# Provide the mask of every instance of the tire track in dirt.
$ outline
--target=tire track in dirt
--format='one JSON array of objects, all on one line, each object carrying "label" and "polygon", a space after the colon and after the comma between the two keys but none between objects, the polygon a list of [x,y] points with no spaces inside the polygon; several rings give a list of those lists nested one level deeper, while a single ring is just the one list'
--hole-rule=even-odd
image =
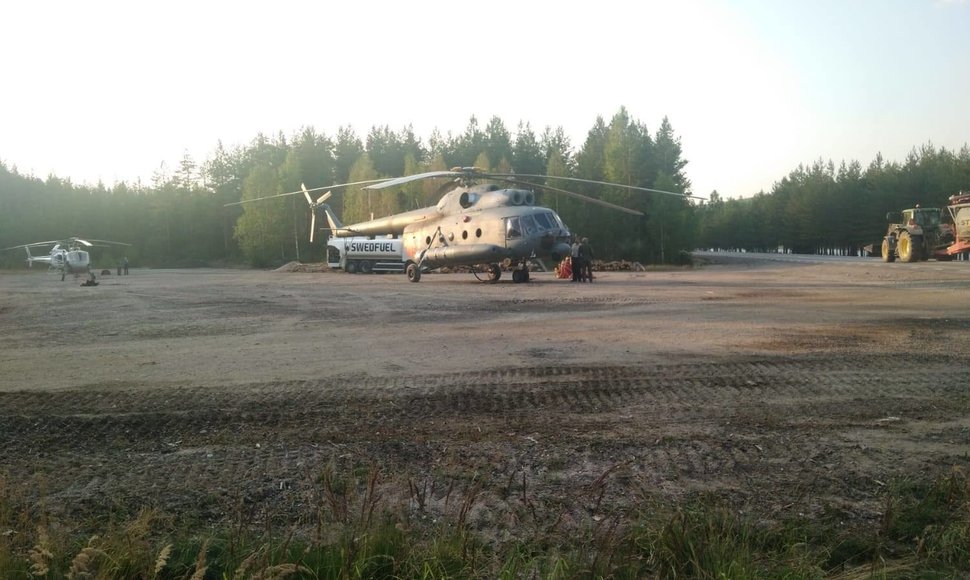
[{"label": "tire track in dirt", "polygon": [[[496,478],[507,479],[509,469],[551,474],[549,481],[534,481],[537,491],[591,484],[588,479],[620,463],[654,489],[717,489],[752,496],[806,485],[818,496],[871,498],[873,492],[853,488],[849,482],[868,481],[873,464],[880,473],[913,468],[957,458],[957,446],[943,445],[915,456],[905,450],[923,435],[906,431],[908,421],[923,422],[927,438],[968,413],[970,370],[959,358],[921,359],[918,368],[896,357],[820,358],[804,357],[640,366],[551,366],[420,376],[365,376],[250,384],[231,389],[162,385],[92,386],[73,391],[0,393],[0,455],[11,457],[0,469],[0,478],[26,485],[46,477],[49,496],[73,511],[96,513],[106,500],[130,508],[159,503],[209,519],[223,518],[235,501],[286,517],[303,509],[312,475],[329,462],[345,463],[355,470],[378,464],[397,477],[424,477],[453,461],[455,473],[498,470]],[[853,433],[894,431],[902,434],[876,450]],[[908,419],[882,423],[888,414],[902,415]]]},{"label": "tire track in dirt", "polygon": [[[289,381],[227,389],[167,387],[53,392],[0,393],[0,440],[10,447],[27,443],[38,448],[90,450],[106,446],[141,452],[165,452],[176,440],[209,441],[251,439],[267,432],[304,429],[319,436],[341,429],[353,434],[356,421],[404,425],[437,417],[525,417],[538,424],[578,415],[587,416],[633,410],[656,428],[689,418],[697,426],[709,425],[735,415],[760,424],[784,423],[797,428],[797,415],[820,416],[811,426],[824,421],[865,423],[879,418],[885,403],[867,408],[867,402],[881,401],[922,414],[950,416],[968,401],[964,388],[970,379],[970,368],[945,360],[927,361],[917,370],[896,359],[841,361],[811,359],[639,367],[558,367],[512,368],[480,373],[441,374],[424,377],[366,377],[354,380]],[[623,423],[607,416],[600,421]],[[851,412],[853,419],[838,418]]]},{"label": "tire track in dirt", "polygon": [[677,405],[748,399],[752,400],[869,397],[931,397],[959,394],[970,379],[970,368],[960,359],[921,360],[918,368],[899,358],[869,358],[852,360],[811,359],[755,360],[740,362],[642,366],[560,366],[509,368],[492,371],[414,376],[370,376],[252,384],[231,388],[189,387],[162,385],[100,387],[92,384],[79,390],[52,392],[37,391],[0,393],[0,415],[11,421],[19,417],[56,417],[83,420],[106,416],[122,424],[128,415],[195,419],[199,414],[235,416],[261,409],[260,420],[267,420],[266,409],[276,409],[282,418],[286,414],[316,412],[336,402],[402,401],[423,407],[420,413],[527,411],[545,408],[582,412],[644,402]]}]

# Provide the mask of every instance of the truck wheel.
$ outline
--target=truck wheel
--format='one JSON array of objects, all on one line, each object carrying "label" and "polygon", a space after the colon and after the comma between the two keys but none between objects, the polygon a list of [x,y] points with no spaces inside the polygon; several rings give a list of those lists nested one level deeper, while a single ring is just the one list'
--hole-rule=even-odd
[{"label": "truck wheel", "polygon": [[895,254],[893,248],[891,247],[888,239],[884,239],[882,243],[882,260],[885,262],[895,262]]},{"label": "truck wheel", "polygon": [[408,264],[406,271],[406,274],[409,281],[415,283],[419,282],[421,277],[421,273],[420,268],[413,262]]},{"label": "truck wheel", "polygon": [[900,233],[897,243],[899,257],[901,261],[908,263],[916,261],[919,259],[919,250],[914,238],[910,236],[909,232],[904,231]]},{"label": "truck wheel", "polygon": [[356,274],[358,271],[358,263],[355,261],[347,261],[345,265],[345,272],[352,274]]},{"label": "truck wheel", "polygon": [[366,260],[362,260],[360,263],[360,269],[361,273],[366,274],[371,274],[373,271],[373,262]]}]

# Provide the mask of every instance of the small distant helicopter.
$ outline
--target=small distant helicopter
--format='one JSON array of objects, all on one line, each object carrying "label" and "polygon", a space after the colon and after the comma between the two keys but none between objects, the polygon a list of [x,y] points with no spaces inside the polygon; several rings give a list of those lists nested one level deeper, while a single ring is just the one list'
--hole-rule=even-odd
[{"label": "small distant helicopter", "polygon": [[[104,244],[130,246],[126,243],[103,240],[87,240],[76,237],[72,237],[66,240],[55,240],[32,243],[5,248],[1,251],[23,248],[26,252],[28,267],[32,267],[35,262],[48,264],[50,270],[60,271],[62,282],[67,274],[72,274],[76,278],[82,274],[91,275],[90,253],[83,248]],[[35,255],[31,253],[31,248],[39,248],[52,246],[47,255]]]},{"label": "small distant helicopter", "polygon": [[[503,173],[488,173],[472,166],[400,177],[341,184],[307,189],[228,204],[235,205],[302,193],[311,207],[310,241],[313,242],[317,208],[324,211],[333,235],[337,237],[366,236],[389,236],[402,238],[407,279],[419,283],[422,273],[446,266],[473,266],[484,275],[483,281],[495,283],[500,279],[503,265],[511,270],[513,283],[529,281],[529,265],[532,260],[550,258],[557,262],[570,254],[571,233],[558,214],[550,208],[535,205],[535,193],[530,189],[521,189],[522,185],[559,193],[633,215],[644,215],[639,211],[555,187],[521,181],[535,179],[554,179],[671,195],[686,198],[693,197],[686,194],[575,178]],[[439,187],[440,201],[433,206],[348,225],[343,225],[326,202],[334,189],[366,184],[364,188],[378,190],[419,180],[449,177],[449,182]],[[314,201],[309,191],[329,190]],[[483,180],[511,185],[504,189],[495,183],[478,183]]]}]

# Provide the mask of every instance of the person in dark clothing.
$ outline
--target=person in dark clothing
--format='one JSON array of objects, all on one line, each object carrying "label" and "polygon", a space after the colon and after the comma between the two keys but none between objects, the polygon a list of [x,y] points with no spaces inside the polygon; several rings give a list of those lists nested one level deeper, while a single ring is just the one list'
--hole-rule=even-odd
[{"label": "person in dark clothing", "polygon": [[585,282],[593,282],[592,263],[594,254],[590,244],[588,238],[584,237],[580,245],[580,254],[582,255],[583,273],[581,277]]},{"label": "person in dark clothing", "polygon": [[123,267],[124,275],[128,275],[129,273],[129,262],[127,256],[125,256],[122,263]]},{"label": "person in dark clothing", "polygon": [[579,243],[578,254],[579,258],[578,279],[581,282],[585,282],[586,278],[588,258],[587,253],[587,247],[585,243],[585,238],[580,238]]}]

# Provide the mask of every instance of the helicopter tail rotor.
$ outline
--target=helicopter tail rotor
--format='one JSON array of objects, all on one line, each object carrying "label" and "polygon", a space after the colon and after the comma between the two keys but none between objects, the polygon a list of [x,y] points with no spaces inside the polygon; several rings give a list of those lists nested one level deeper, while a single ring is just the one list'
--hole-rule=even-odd
[{"label": "helicopter tail rotor", "polygon": [[311,209],[311,219],[309,241],[313,244],[316,228],[315,224],[316,218],[316,209],[322,205],[327,200],[331,197],[332,192],[328,191],[314,201],[309,192],[303,183],[301,183],[301,189]]}]

